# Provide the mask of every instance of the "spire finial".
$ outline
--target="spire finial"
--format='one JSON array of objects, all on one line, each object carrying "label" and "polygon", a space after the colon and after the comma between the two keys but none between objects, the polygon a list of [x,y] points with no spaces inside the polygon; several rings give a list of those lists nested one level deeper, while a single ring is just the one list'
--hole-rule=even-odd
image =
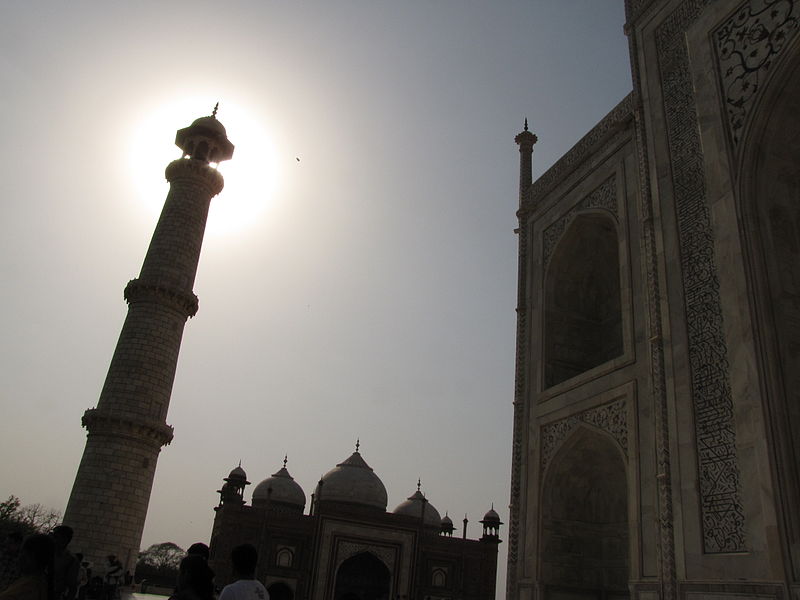
[{"label": "spire finial", "polygon": [[283,467],[285,470],[287,463],[288,457],[288,453],[287,455],[286,453],[283,462]]},{"label": "spire finial", "polygon": [[421,478],[418,478],[417,489],[417,491],[420,491],[421,485]]},{"label": "spire finial", "polygon": [[211,116],[215,118],[219,107],[219,103],[218,101],[215,105]]},{"label": "spire finial", "polygon": [[528,122],[527,118],[525,118],[524,123],[524,131],[528,131]]},{"label": "spire finial", "polygon": [[240,459],[239,462],[238,467],[241,468],[242,459]]},{"label": "spire finial", "polygon": [[360,444],[360,438],[358,438],[355,446],[356,452],[359,452]]}]

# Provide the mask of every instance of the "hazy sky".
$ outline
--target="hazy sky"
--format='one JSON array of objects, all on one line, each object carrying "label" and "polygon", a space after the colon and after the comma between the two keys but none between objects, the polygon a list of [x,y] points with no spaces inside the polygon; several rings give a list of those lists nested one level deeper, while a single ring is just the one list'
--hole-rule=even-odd
[{"label": "hazy sky", "polygon": [[[240,459],[253,485],[278,469],[286,452],[289,470],[309,496],[318,477],[350,454],[360,437],[362,454],[387,486],[390,511],[415,490],[418,476],[430,503],[459,522],[468,513],[470,537],[478,537],[480,519],[492,502],[507,524],[514,374],[518,152],[513,140],[526,116],[539,139],[534,155],[534,175],[541,174],[628,93],[630,85],[622,0],[436,1],[54,2],[4,1],[0,21],[0,187],[4,209],[0,227],[2,294],[2,394],[0,494],[64,509],[85,442],[80,416],[95,406],[126,310],[121,291],[138,272],[167,189],[162,169],[181,152],[173,145],[174,133],[221,102],[219,116],[237,149],[231,162],[220,167],[228,184],[214,204],[195,286],[201,310],[186,328],[168,419],[176,435],[159,460],[143,543],[208,541],[220,482]],[[503,595],[506,543],[501,545],[498,596]]]}]

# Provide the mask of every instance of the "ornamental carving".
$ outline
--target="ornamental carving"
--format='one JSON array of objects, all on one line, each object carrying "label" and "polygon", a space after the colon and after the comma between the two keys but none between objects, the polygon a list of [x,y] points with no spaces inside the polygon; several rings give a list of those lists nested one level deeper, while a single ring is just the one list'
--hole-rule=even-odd
[{"label": "ornamental carving", "polygon": [[798,32],[798,3],[794,0],[748,0],[733,15],[712,33],[719,64],[719,75],[727,116],[727,122],[730,138],[734,147],[740,142],[748,117],[768,75],[770,69]]},{"label": "ornamental carving", "polygon": [[207,191],[211,197],[215,196],[221,192],[224,186],[224,178],[220,172],[206,163],[202,161],[189,158],[181,158],[170,162],[166,168],[165,173],[166,179],[171,183],[180,179],[188,179],[193,182],[202,184],[206,187]]},{"label": "ornamental carving", "polygon": [[541,462],[543,472],[561,443],[582,423],[590,425],[611,435],[618,443],[627,457],[628,447],[627,404],[625,399],[621,398],[611,403],[600,406],[566,418],[554,423],[546,425],[541,428]]},{"label": "ornamental carving", "polygon": [[617,198],[615,178],[613,175],[598,187],[558,220],[547,227],[543,234],[543,261],[546,268],[554,249],[569,223],[578,212],[589,209],[604,209],[618,219]]},{"label": "ornamental carving", "polygon": [[652,2],[652,0],[626,0],[626,18],[629,24],[631,22],[641,15],[648,7]]},{"label": "ornamental carving", "polygon": [[383,562],[391,574],[394,572],[396,550],[393,548],[349,541],[341,541],[337,547],[337,561],[336,559],[337,570],[345,560],[362,553],[369,553],[373,555]]},{"label": "ornamental carving", "polygon": [[121,437],[131,437],[141,440],[151,440],[157,442],[158,446],[167,445],[173,440],[174,428],[162,422],[146,420],[129,417],[121,417],[107,411],[94,408],[86,410],[82,418],[82,426],[86,428],[89,434],[96,434],[111,435]]},{"label": "ornamental carving", "polygon": [[156,283],[144,282],[138,278],[129,281],[124,291],[124,297],[128,304],[144,301],[154,302],[178,311],[186,318],[195,316],[199,307],[199,302],[197,297],[194,293],[181,291]]},{"label": "ornamental carving", "polygon": [[729,369],[710,211],[707,204],[704,174],[704,158],[700,138],[685,31],[711,0],[686,0],[657,28],[656,39],[671,167],[672,187],[677,222],[687,330],[689,370],[694,417],[703,541],[705,553],[746,552],[744,513],[741,497]]}]

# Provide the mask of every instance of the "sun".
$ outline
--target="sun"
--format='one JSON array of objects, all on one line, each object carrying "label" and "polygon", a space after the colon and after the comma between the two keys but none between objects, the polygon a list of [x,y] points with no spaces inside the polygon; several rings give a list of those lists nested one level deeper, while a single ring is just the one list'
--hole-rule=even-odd
[{"label": "sun", "polygon": [[[228,138],[235,146],[233,158],[216,166],[225,179],[224,190],[212,199],[206,231],[210,235],[228,234],[238,232],[259,222],[271,204],[278,184],[276,153],[265,122],[258,118],[258,112],[233,101],[222,99],[216,118],[225,126]],[[210,98],[191,98],[161,103],[143,113],[134,127],[130,149],[130,162],[134,184],[137,191],[134,199],[149,212],[159,215],[169,188],[163,174],[167,163],[181,156],[181,150],[174,145],[175,131],[189,125],[197,118],[210,115],[216,100]]]}]

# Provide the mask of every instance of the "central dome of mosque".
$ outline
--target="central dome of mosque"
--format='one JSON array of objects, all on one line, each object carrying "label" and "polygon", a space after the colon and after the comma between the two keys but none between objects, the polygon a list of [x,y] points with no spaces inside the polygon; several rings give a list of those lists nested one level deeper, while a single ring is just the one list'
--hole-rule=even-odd
[{"label": "central dome of mosque", "polygon": [[285,465],[278,471],[259,483],[253,491],[252,498],[252,502],[253,506],[268,505],[272,503],[277,503],[287,505],[298,508],[302,511],[305,507],[306,499],[305,495],[301,487],[292,477],[289,473]]},{"label": "central dome of mosque", "polygon": [[357,450],[345,460],[326,473],[321,479],[322,487],[318,484],[315,490],[315,497],[322,502],[334,501],[360,505],[386,510],[388,499],[385,486],[380,479],[363,459]]}]

